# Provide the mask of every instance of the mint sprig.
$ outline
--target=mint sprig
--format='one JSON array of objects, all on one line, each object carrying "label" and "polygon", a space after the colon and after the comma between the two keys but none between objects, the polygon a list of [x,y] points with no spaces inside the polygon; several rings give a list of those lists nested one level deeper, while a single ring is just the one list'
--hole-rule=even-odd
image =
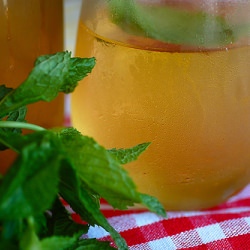
[{"label": "mint sprig", "polygon": [[211,13],[201,10],[188,10],[174,6],[172,6],[166,3],[159,4],[160,1],[153,3],[151,1],[145,2],[133,0],[109,0],[107,2],[110,14],[110,19],[127,33],[135,35],[154,39],[168,43],[206,48],[217,48],[221,46],[229,45],[233,43],[243,36],[249,36],[250,32],[249,28],[249,24],[234,24],[229,22],[223,15],[219,15],[216,13]]},{"label": "mint sprig", "polygon": [[45,101],[49,102],[56,98],[59,92],[69,93],[74,91],[78,81],[86,76],[93,68],[95,64],[95,58],[71,58],[71,53],[67,52],[60,52],[56,54],[48,56],[48,55],[39,57],[35,62],[35,66],[25,81],[17,88],[9,92],[0,99],[0,117],[1,117],[28,104],[40,101]]},{"label": "mint sprig", "polygon": [[[0,180],[0,249],[15,249],[26,250],[37,249],[41,250],[60,249],[113,249],[108,242],[99,242],[94,239],[83,239],[79,237],[86,233],[90,225],[98,225],[108,231],[119,249],[128,249],[126,242],[120,235],[109,223],[100,210],[100,198],[104,198],[115,208],[124,209],[136,203],[142,203],[149,209],[161,216],[165,216],[165,211],[159,202],[154,198],[138,192],[135,184],[121,165],[138,158],[141,153],[148,147],[149,143],[141,144],[129,149],[114,149],[108,150],[101,146],[92,138],[83,135],[74,128],[52,128],[48,130],[25,121],[25,105],[39,101],[50,101],[55,98],[59,92],[71,92],[77,86],[77,82],[91,72],[95,64],[95,58],[71,58],[70,52],[61,52],[53,55],[46,55],[37,59],[35,66],[27,79],[16,89],[10,89],[4,86],[0,86],[0,142],[1,148],[8,148],[18,153],[17,158],[6,174]],[[62,197],[71,207],[88,225],[76,224],[71,218],[61,202]],[[25,135],[21,133],[21,128],[27,128],[32,131]]]}]

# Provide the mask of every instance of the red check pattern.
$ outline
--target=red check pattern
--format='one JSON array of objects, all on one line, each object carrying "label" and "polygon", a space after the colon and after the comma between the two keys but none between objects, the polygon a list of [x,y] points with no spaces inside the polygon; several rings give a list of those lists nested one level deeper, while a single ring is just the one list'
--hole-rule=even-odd
[{"label": "red check pattern", "polygon": [[[130,250],[206,250],[250,250],[250,184],[236,196],[233,197],[225,203],[221,205],[208,210],[184,212],[168,212],[168,218],[166,219],[160,217],[153,213],[143,210],[138,209],[123,211],[114,210],[106,203],[102,201],[101,209],[111,225],[124,237],[128,245]],[[103,229],[99,227],[91,227],[88,233],[87,237],[103,240],[113,241],[108,233]],[[72,211],[73,220],[81,223],[81,219]]]}]

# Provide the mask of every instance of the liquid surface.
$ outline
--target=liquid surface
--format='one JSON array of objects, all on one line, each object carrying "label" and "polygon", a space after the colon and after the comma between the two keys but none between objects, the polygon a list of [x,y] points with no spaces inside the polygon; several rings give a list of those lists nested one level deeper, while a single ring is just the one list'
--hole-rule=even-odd
[{"label": "liquid surface", "polygon": [[150,194],[158,197],[168,210],[198,209],[212,206],[222,202],[245,186],[249,182],[250,174],[250,81],[249,61],[250,55],[250,46],[228,50],[204,52],[166,52],[152,51],[148,49],[131,47],[127,44],[116,43],[105,38],[99,37],[87,28],[84,24],[80,22],[76,55],[84,57],[96,57],[97,63],[91,74],[81,83],[72,97],[72,124],[84,134],[92,136],[101,144],[108,148],[123,148],[130,147],[143,142],[153,142],[146,152],[135,162],[125,166],[141,192]]}]

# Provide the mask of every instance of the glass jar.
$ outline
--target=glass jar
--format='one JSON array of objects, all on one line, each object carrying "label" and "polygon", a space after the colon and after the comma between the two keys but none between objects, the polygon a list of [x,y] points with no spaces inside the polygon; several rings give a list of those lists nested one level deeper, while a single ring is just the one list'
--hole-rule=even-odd
[{"label": "glass jar", "polygon": [[168,210],[187,210],[207,208],[220,204],[236,193],[250,182],[250,73],[249,69],[250,49],[250,2],[243,0],[238,1],[194,0],[96,0],[83,2],[76,49],[76,55],[83,57],[96,57],[96,65],[91,74],[81,83],[72,96],[72,124],[83,133],[93,137],[107,148],[126,148],[145,142],[151,142],[149,148],[134,162],[124,166],[132,177],[141,192],[156,196]]},{"label": "glass jar", "polygon": [[[16,87],[24,81],[33,67],[35,59],[41,55],[54,53],[63,50],[63,0],[4,0],[0,2],[0,64],[0,84],[4,84],[8,87]],[[48,127],[59,126],[63,124],[64,114],[64,97],[61,93],[57,99],[50,103],[40,102],[35,104],[29,105],[26,120],[29,122],[48,128]],[[11,152],[8,151],[0,152],[0,172],[4,172],[13,160],[14,156],[10,156]]]}]

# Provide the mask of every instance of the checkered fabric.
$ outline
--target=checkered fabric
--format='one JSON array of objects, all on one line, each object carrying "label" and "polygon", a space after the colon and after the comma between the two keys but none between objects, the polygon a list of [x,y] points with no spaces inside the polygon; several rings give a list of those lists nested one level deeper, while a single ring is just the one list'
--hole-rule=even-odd
[{"label": "checkered fabric", "polygon": [[[128,245],[130,250],[203,250],[207,249],[212,250],[250,250],[250,185],[237,195],[233,197],[224,204],[207,210],[183,212],[168,212],[168,218],[166,219],[160,217],[153,213],[143,210],[138,209],[122,211],[114,210],[106,203],[102,201],[101,209],[111,225],[124,237]],[[103,240],[113,241],[108,233],[100,227],[91,227],[88,233],[87,237]],[[80,217],[71,210],[73,220],[81,223]]]}]

